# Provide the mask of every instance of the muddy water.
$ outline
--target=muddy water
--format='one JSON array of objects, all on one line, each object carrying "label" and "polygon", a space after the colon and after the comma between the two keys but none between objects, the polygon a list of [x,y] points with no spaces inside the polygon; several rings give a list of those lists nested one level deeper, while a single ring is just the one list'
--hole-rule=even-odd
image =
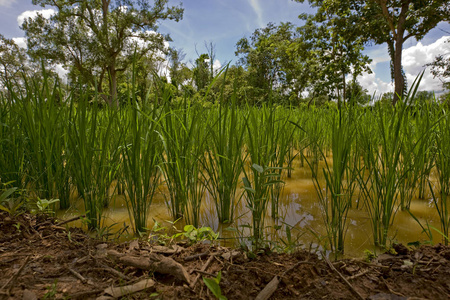
[{"label": "muddy water", "polygon": [[[279,219],[274,221],[269,212],[266,218],[266,235],[268,240],[277,241],[286,240],[285,226],[289,224],[291,228],[292,239],[306,248],[316,248],[322,238],[324,242],[326,232],[316,191],[308,168],[305,164],[305,167],[297,167],[292,173],[291,178],[284,178],[285,184],[279,203]],[[201,225],[210,227],[220,234],[220,243],[229,246],[237,246],[242,240],[237,236],[249,236],[249,230],[241,225],[251,224],[251,216],[243,200],[239,203],[235,212],[236,222],[231,225],[222,225],[218,223],[214,205],[209,195],[205,195],[201,212]],[[348,228],[345,246],[346,256],[359,257],[363,255],[365,249],[374,250],[370,220],[361,202],[357,208],[358,196],[357,190],[353,206],[348,213]],[[405,244],[410,242],[427,240],[427,236],[423,234],[421,228],[408,212],[399,210],[396,215],[394,223],[389,233],[391,239]],[[114,194],[110,208],[104,210],[104,227],[110,227],[111,232],[116,232],[126,226],[130,226],[129,233],[132,231],[124,196]],[[425,225],[427,221],[432,226],[440,228],[437,214],[433,205],[433,201],[429,199],[423,200],[415,198],[411,204],[411,212]],[[164,191],[160,191],[154,198],[148,215],[148,228],[152,228],[155,220],[169,227],[173,226],[167,222],[172,220],[165,202]],[[82,214],[83,210],[83,202],[79,199],[72,209],[58,212],[59,217],[65,219]],[[441,242],[441,236],[433,230],[433,238],[435,243]],[[226,229],[231,226],[238,229],[238,232]],[[175,227],[182,228],[183,224],[179,222]],[[71,224],[77,226],[82,226],[81,222]],[[323,163],[319,163],[319,170],[323,167]],[[274,230],[275,225],[283,229]]]}]

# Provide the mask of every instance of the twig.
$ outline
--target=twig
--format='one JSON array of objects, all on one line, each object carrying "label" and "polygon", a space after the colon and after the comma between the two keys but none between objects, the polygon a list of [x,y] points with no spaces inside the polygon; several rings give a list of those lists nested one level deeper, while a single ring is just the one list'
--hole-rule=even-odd
[{"label": "twig", "polygon": [[315,265],[315,263],[314,262],[306,261],[300,261],[298,262],[294,265],[288,269],[283,272],[280,276],[280,277],[284,277],[285,275],[299,266],[303,264]]},{"label": "twig", "polygon": [[28,256],[25,261],[16,274],[12,277],[4,284],[0,290],[2,290],[6,288],[10,283],[11,285],[7,290],[6,294],[9,296],[12,288],[15,282],[19,276],[20,274],[28,263],[30,259],[30,256]]},{"label": "twig", "polygon": [[[202,265],[201,271],[203,272],[207,271],[206,270],[209,266],[213,260],[215,255],[211,255],[203,266]],[[200,274],[198,274],[195,278],[190,287],[192,290],[195,286],[200,277]]]},{"label": "twig", "polygon": [[405,297],[404,295],[391,289],[383,277],[382,276],[380,277],[382,281],[390,293],[401,297]]},{"label": "twig", "polygon": [[255,300],[265,300],[269,299],[276,290],[278,287],[280,281],[278,276],[274,276],[273,278],[256,297]]},{"label": "twig", "polygon": [[370,269],[367,269],[367,270],[352,276],[348,277],[347,280],[352,280],[362,276],[370,272]]},{"label": "twig", "polygon": [[333,271],[338,274],[340,278],[344,281],[354,294],[358,296],[358,298],[364,300],[365,298],[357,291],[354,288],[348,280],[334,267],[325,255],[323,255],[324,260],[325,260],[328,265],[332,270]]},{"label": "twig", "polygon": [[208,252],[204,252],[202,253],[201,253],[185,257],[184,260],[185,261],[190,261],[198,258],[202,258],[208,256],[209,253]]},{"label": "twig", "polygon": [[81,283],[86,283],[87,281],[87,279],[85,278],[79,273],[72,269],[73,268],[68,267],[68,270],[76,277],[80,280],[83,282]]},{"label": "twig", "polygon": [[59,226],[72,222],[73,221],[75,221],[79,219],[84,218],[87,216],[85,215],[79,215],[81,216],[74,217],[70,219],[60,222],[54,225]]}]

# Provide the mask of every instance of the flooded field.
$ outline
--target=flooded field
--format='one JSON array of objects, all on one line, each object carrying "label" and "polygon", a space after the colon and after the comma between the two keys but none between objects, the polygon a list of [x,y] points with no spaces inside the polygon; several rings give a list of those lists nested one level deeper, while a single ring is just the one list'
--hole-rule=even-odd
[{"label": "flooded field", "polygon": [[[305,164],[304,168],[297,165],[292,172],[291,178],[284,178],[285,185],[279,200],[279,219],[274,219],[268,215],[265,220],[267,240],[283,245],[282,240],[286,240],[286,224],[290,228],[293,241],[305,248],[315,248],[322,244],[326,236],[326,231],[316,190],[313,183],[309,167]],[[214,231],[219,233],[219,244],[236,247],[250,235],[249,229],[242,225],[251,224],[251,215],[242,198],[237,208],[236,214],[237,220],[232,224],[219,224],[213,201],[206,192],[202,204],[200,218],[202,226],[211,227]],[[348,229],[345,244],[345,256],[352,257],[362,257],[366,249],[374,251],[371,224],[363,203],[359,203],[358,190],[354,198],[353,205],[348,214]],[[389,236],[392,242],[399,242],[405,244],[418,241],[423,242],[428,239],[420,226],[407,211],[398,209]],[[115,194],[112,198],[111,206],[104,211],[104,227],[108,228],[113,233],[121,231],[125,226],[129,226],[129,233],[121,236],[122,240],[134,238],[124,196]],[[154,198],[149,211],[148,222],[148,228],[152,228],[156,221],[167,227],[171,227],[172,218],[166,203],[167,192],[162,185]],[[439,220],[431,198],[419,199],[415,197],[411,203],[410,211],[424,226],[428,221],[429,225],[439,228]],[[82,199],[78,199],[77,204],[68,210],[62,210],[58,212],[58,218],[67,219],[80,215],[84,211]],[[442,241],[442,237],[436,232],[433,236],[433,242],[438,243]],[[185,226],[182,219],[174,225],[180,230]],[[82,221],[75,221],[71,226],[82,226]],[[319,168],[323,167],[325,163],[319,162]],[[229,230],[230,227],[238,230]],[[111,192],[115,191],[113,186]]]}]

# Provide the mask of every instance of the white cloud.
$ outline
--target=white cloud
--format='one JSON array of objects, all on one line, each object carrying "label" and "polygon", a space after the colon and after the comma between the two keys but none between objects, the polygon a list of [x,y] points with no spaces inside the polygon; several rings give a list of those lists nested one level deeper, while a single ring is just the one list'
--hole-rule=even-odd
[{"label": "white cloud", "polygon": [[64,82],[67,83],[67,79],[66,75],[68,74],[68,70],[67,70],[60,64],[56,64],[55,67],[55,71]]},{"label": "white cloud", "polygon": [[368,90],[368,94],[371,96],[375,96],[375,100],[376,99],[384,93],[391,92],[394,90],[393,84],[389,82],[389,83],[383,81],[379,78],[376,78],[376,74],[375,73],[367,74],[369,73],[364,73],[358,77],[358,80],[362,87]]},{"label": "white cloud", "polygon": [[[419,74],[425,69],[425,72],[418,90],[435,91],[437,94],[443,90],[441,81],[437,78],[433,78],[433,76],[425,65],[434,61],[435,57],[440,54],[444,54],[449,52],[449,44],[447,42],[450,36],[444,36],[428,46],[419,42],[415,45],[403,50],[402,59],[402,64],[408,83],[408,87],[410,87]],[[365,73],[357,78],[364,88],[368,90],[371,96],[375,91],[378,96],[386,92],[393,92],[394,88],[393,83],[381,80],[375,73],[371,74]],[[375,70],[377,64],[390,61],[390,59],[387,51],[387,47],[384,47],[368,53],[368,54],[373,60],[370,66],[372,70]]]},{"label": "white cloud", "polygon": [[259,0],[249,0],[250,4],[254,11],[257,16],[257,23],[260,28],[265,27],[264,23],[263,22],[263,12],[259,2]]},{"label": "white cloud", "polygon": [[402,64],[410,87],[418,75],[425,69],[425,72],[419,87],[419,90],[425,90],[438,92],[443,90],[442,84],[438,78],[433,78],[433,76],[430,72],[430,68],[425,66],[427,64],[433,62],[436,56],[440,54],[444,54],[449,52],[449,44],[446,42],[449,40],[450,36],[444,36],[428,46],[419,42],[414,46],[403,50]]},{"label": "white cloud", "polygon": [[34,18],[38,13],[42,14],[45,18],[50,18],[54,13],[55,15],[56,11],[52,9],[43,9],[41,10],[25,11],[17,17],[17,21],[19,26],[22,26],[23,22],[27,19],[30,18]]},{"label": "white cloud", "polygon": [[217,59],[216,59],[213,64],[213,68],[214,72],[218,72],[221,68],[222,67],[221,62]]},{"label": "white cloud", "polygon": [[13,41],[21,48],[22,48],[26,49],[27,47],[27,43],[26,38],[22,37],[17,37],[19,38],[12,38]]},{"label": "white cloud", "polygon": [[0,0],[0,7],[4,6],[5,7],[11,7],[11,3],[12,5],[13,3],[17,1],[15,0]]}]

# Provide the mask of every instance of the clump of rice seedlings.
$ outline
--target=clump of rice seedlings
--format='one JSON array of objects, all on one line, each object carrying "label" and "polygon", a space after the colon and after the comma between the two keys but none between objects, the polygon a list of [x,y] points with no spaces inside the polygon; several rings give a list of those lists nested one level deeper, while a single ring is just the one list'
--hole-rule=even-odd
[{"label": "clump of rice seedlings", "polygon": [[[25,152],[26,152],[25,146],[26,144],[21,125],[21,119],[18,110],[18,101],[12,101],[2,93],[0,93],[0,175],[0,184],[5,184],[10,183],[22,190],[25,186],[24,179],[27,165]],[[13,99],[17,99],[13,90],[11,90],[9,97]]]},{"label": "clump of rice seedlings", "polygon": [[448,245],[450,222],[449,206],[450,196],[450,120],[449,115],[444,112],[444,116],[439,120],[438,127],[438,132],[436,138],[436,146],[437,146],[435,162],[438,175],[439,189],[439,198],[436,197],[432,189],[431,184],[429,184],[436,210],[437,210],[441,227],[441,231],[444,238],[445,245]]},{"label": "clump of rice seedlings", "polygon": [[244,176],[243,180],[245,192],[245,200],[252,216],[252,238],[256,249],[261,247],[264,239],[264,222],[267,211],[268,205],[271,201],[271,190],[274,184],[281,183],[278,167],[271,167],[271,163],[276,155],[276,134],[273,130],[274,126],[274,116],[273,109],[262,106],[260,113],[259,109],[253,108],[248,108],[248,116],[246,117],[247,137],[247,147],[249,162],[251,166],[249,171],[244,168]]},{"label": "clump of rice seedlings", "polygon": [[76,187],[79,195],[83,199],[86,213],[86,217],[89,229],[97,229],[102,227],[102,212],[104,207],[108,205],[110,197],[108,191],[111,185],[113,176],[110,174],[118,169],[119,159],[119,145],[120,137],[111,139],[113,133],[114,123],[118,118],[116,108],[109,107],[102,111],[96,98],[91,104],[87,96],[81,92],[81,96],[77,104],[71,102],[68,133],[69,135],[67,151],[71,158],[70,163],[70,169],[73,183]]},{"label": "clump of rice seedlings", "polygon": [[[275,118],[272,123],[274,134],[272,138],[275,147],[274,154],[271,158],[270,166],[275,168],[279,179],[283,179],[286,170],[285,166],[289,167],[294,157],[289,157],[293,135],[295,127],[290,122],[290,111],[287,111],[281,108],[277,108],[274,114]],[[281,180],[271,186],[271,216],[274,218],[278,218],[279,199],[280,199],[282,191],[284,187],[284,182]]]},{"label": "clump of rice seedlings", "polygon": [[[319,175],[314,164],[314,160],[306,159],[311,170],[313,180],[322,210],[322,215],[327,233],[326,237],[336,259],[339,254],[344,254],[344,248],[345,236],[348,228],[347,217],[349,210],[352,205],[352,198],[355,190],[356,182],[356,160],[359,158],[353,148],[356,135],[356,130],[355,125],[356,121],[353,110],[352,105],[347,108],[342,108],[335,112],[332,120],[331,135],[331,143],[332,161],[331,165],[328,163],[326,155],[319,147],[320,154],[326,166],[322,169],[325,180],[325,187],[321,182]],[[314,148],[318,145],[310,145]]]},{"label": "clump of rice seedlings", "polygon": [[[184,217],[193,222],[192,225],[197,226],[199,209],[202,198],[196,191],[197,187],[201,182],[201,175],[199,171],[200,155],[203,156],[203,142],[200,132],[201,128],[202,112],[194,105],[189,104],[186,97],[181,103],[175,104],[171,104],[169,100],[171,97],[169,89],[163,89],[164,106],[160,124],[158,131],[162,142],[164,152],[161,155],[161,167],[168,190],[169,197],[167,202],[174,220]],[[191,216],[187,214],[190,207]]]},{"label": "clump of rice seedlings", "polygon": [[67,110],[64,103],[59,99],[63,94],[56,80],[52,89],[50,86],[50,81],[44,69],[44,77],[42,83],[35,80],[25,81],[26,91],[26,96],[18,99],[22,128],[27,142],[26,146],[28,167],[28,176],[27,181],[31,183],[40,198],[52,199],[55,198],[60,198],[60,207],[64,209],[69,207],[69,197],[70,193],[68,164],[70,159],[66,152],[67,144]]},{"label": "clump of rice seedlings", "polygon": [[121,147],[122,167],[121,169],[122,173],[121,180],[127,192],[126,199],[127,206],[135,233],[138,234],[145,231],[147,224],[148,215],[152,200],[158,186],[160,176],[159,167],[159,163],[161,148],[161,142],[156,131],[159,118],[159,110],[155,108],[151,108],[150,112],[143,112],[133,94],[132,102],[129,106],[122,109],[123,115],[122,119],[123,143]]},{"label": "clump of rice seedlings", "polygon": [[219,105],[217,113],[211,120],[212,124],[209,128],[208,140],[210,148],[206,150],[206,159],[204,163],[204,170],[209,179],[207,187],[210,194],[215,204],[219,222],[224,223],[229,223],[233,222],[235,209],[240,199],[237,195],[237,188],[239,181],[239,177],[243,169],[245,158],[243,153],[245,130],[246,128],[239,118],[240,116],[236,104],[236,96],[234,92],[231,101],[231,105],[221,101]]},{"label": "clump of rice seedlings", "polygon": [[[398,101],[395,107],[391,109],[386,109],[381,106],[377,106],[374,111],[376,122],[374,126],[381,142],[375,144],[375,140],[367,137],[362,141],[365,153],[364,160],[365,164],[358,177],[359,185],[363,194],[365,206],[370,217],[374,240],[374,244],[378,246],[386,247],[389,229],[394,219],[396,213],[399,207],[398,198],[398,191],[403,179],[402,175],[399,171],[402,150],[401,131],[402,124],[407,116],[407,110],[409,107],[409,99],[413,98],[418,86],[419,78],[413,85],[407,96],[402,101]],[[367,171],[368,176],[364,175]]]}]

